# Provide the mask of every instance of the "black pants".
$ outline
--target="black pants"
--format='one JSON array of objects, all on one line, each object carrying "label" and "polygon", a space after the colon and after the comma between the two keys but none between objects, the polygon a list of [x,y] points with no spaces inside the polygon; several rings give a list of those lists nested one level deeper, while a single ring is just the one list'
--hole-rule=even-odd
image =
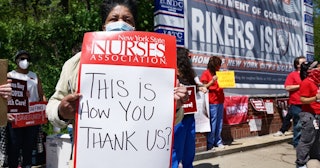
[{"label": "black pants", "polygon": [[291,120],[293,117],[292,112],[291,114],[291,110],[288,110],[287,114],[286,115],[283,119],[282,125],[280,129],[281,132],[284,133],[289,130],[289,129],[291,125]]},{"label": "black pants", "polygon": [[38,136],[39,128],[39,126],[32,126],[17,128],[12,128],[11,124],[9,122],[7,127],[8,129],[8,149],[7,147],[8,155],[8,162],[9,168],[17,168],[19,163],[20,151],[21,149],[22,159],[23,159],[22,166],[31,166],[32,164],[32,151],[36,145]]},{"label": "black pants", "polygon": [[318,120],[318,118],[316,119],[314,115],[308,112],[302,112],[298,115],[300,115],[301,131],[301,135],[300,140],[297,147],[296,148],[296,155],[297,157],[296,164],[300,166],[305,165],[306,165],[310,158],[315,159],[320,159],[319,148],[319,142],[320,144],[319,135],[319,129],[315,129],[314,124],[313,125],[314,120]]}]

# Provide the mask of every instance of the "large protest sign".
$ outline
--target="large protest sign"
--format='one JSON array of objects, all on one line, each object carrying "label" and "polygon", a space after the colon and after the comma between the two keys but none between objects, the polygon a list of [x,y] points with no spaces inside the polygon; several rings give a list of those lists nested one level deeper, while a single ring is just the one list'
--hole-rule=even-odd
[{"label": "large protest sign", "polygon": [[240,1],[206,1],[188,0],[185,4],[188,12],[186,15],[188,25],[187,29],[188,35],[185,35],[186,46],[191,50],[196,51],[192,58],[194,63],[202,64],[202,68],[205,69],[207,64],[206,58],[213,55],[222,57],[223,63],[222,67],[236,71],[236,83],[263,84],[274,84],[283,85],[286,75],[294,69],[292,63],[294,58],[305,53],[304,36],[302,11],[302,1],[289,1],[289,5],[283,1],[271,1],[267,0],[253,1],[244,0]]},{"label": "large protest sign", "polygon": [[224,90],[233,93],[242,93],[243,88],[247,88],[262,89],[262,94],[266,88],[270,94],[270,88],[275,89],[274,93],[285,93],[283,89],[283,84],[288,73],[295,69],[292,64],[295,57],[302,55],[306,56],[308,61],[314,60],[313,5],[313,0],[300,1],[296,0],[238,0],[234,1],[222,0],[198,1],[200,0],[183,0],[161,1],[155,0],[155,15],[154,20],[155,24],[154,31],[173,35],[177,37],[177,45],[186,47],[191,51],[191,55],[193,66],[199,76],[206,68],[210,57],[217,56],[222,59],[222,69],[233,70],[235,74],[236,87]]},{"label": "large protest sign", "polygon": [[27,81],[11,78],[12,82],[11,84],[12,90],[12,97],[8,102],[8,113],[10,113],[15,119],[12,123],[13,128],[29,126],[38,125],[47,123],[47,119],[45,111],[47,102],[29,102],[27,94]]},{"label": "large protest sign", "polygon": [[82,95],[79,105],[76,121],[75,148],[75,158],[74,165],[78,168],[83,168],[92,167],[99,168],[112,167],[159,168],[170,167],[171,149],[172,145],[174,116],[175,110],[173,92],[176,76],[176,44],[175,37],[156,33],[138,32],[93,32],[85,34],[83,42],[80,64],[79,83],[79,91]]}]

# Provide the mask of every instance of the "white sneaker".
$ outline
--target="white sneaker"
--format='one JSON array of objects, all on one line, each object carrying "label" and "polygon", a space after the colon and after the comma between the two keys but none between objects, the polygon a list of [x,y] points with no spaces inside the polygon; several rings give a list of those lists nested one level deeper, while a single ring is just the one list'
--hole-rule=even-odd
[{"label": "white sneaker", "polygon": [[181,162],[180,162],[178,166],[178,168],[183,168],[183,166]]},{"label": "white sneaker", "polygon": [[218,148],[223,149],[225,149],[225,146],[223,144],[219,144],[218,147]]},{"label": "white sneaker", "polygon": [[274,137],[285,136],[285,134],[280,131],[278,131],[274,134],[273,135]]}]

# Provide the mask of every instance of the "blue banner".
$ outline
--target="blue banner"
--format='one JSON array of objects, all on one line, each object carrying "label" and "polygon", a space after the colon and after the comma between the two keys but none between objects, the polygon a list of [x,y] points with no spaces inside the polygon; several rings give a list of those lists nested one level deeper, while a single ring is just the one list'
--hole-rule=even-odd
[{"label": "blue banner", "polygon": [[155,29],[154,27],[155,32],[167,34],[172,35],[176,37],[177,45],[178,46],[184,46],[185,42],[185,35],[184,30],[185,26],[184,21],[184,1],[182,0],[155,0],[155,15],[154,19],[155,23]]},{"label": "blue banner", "polygon": [[[283,85],[286,77],[289,72],[293,71],[293,60],[299,56],[304,55],[305,51],[305,45],[303,14],[302,1],[284,0],[277,1],[263,0],[242,0],[234,1],[202,0],[185,0],[186,11],[185,16],[188,26],[186,29],[186,47],[193,52],[192,61],[199,74],[206,68],[208,57],[214,56],[218,56],[222,58],[223,62],[222,68],[236,71],[236,83],[259,84],[274,84]],[[311,25],[312,18],[305,18]],[[313,41],[313,37],[309,36],[308,42]]]},{"label": "blue banner", "polygon": [[313,8],[313,4],[312,0],[297,1],[291,0],[187,0],[155,0],[155,31],[176,36],[177,42],[177,46],[184,46],[191,51],[191,58],[195,69],[198,75],[201,75],[202,71],[206,69],[208,61],[211,56],[219,56],[222,60],[222,69],[235,71],[236,84],[244,84],[246,85],[237,85],[241,87],[255,88],[256,84],[265,84],[263,88],[270,88],[270,86],[276,88],[283,87],[284,82],[288,73],[294,70],[293,62],[296,57],[304,55],[308,61],[314,61]]}]

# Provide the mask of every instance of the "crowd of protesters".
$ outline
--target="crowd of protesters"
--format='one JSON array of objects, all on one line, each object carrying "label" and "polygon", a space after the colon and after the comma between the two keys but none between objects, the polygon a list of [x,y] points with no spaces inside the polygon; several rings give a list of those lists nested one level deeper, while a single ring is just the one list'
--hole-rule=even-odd
[{"label": "crowd of protesters", "polygon": [[[188,56],[190,52],[185,48],[177,48],[177,64],[178,79],[181,84],[175,88],[173,92],[177,108],[175,112],[180,114],[181,118],[176,118],[176,122],[174,130],[174,137],[172,159],[172,168],[177,168],[182,165],[185,168],[193,168],[192,164],[195,154],[195,120],[193,114],[184,115],[182,108],[182,104],[187,96],[185,85],[196,85],[196,91],[208,92],[209,96],[209,110],[211,131],[207,135],[207,150],[211,150],[217,147],[224,148],[224,144],[221,136],[223,121],[224,101],[224,90],[219,87],[218,79],[216,72],[220,70],[222,62],[221,58],[213,55],[209,60],[207,67],[200,76],[200,80],[194,80],[198,77],[193,70]],[[301,56],[294,59],[294,65],[295,71],[289,74],[284,84],[285,88],[289,93],[289,110],[281,128],[274,136],[282,136],[288,130],[291,118],[293,118],[293,145],[297,152],[297,157],[296,164],[298,168],[305,168],[309,159],[320,159],[319,136],[320,102],[320,69],[316,64],[306,63],[306,58]],[[54,126],[63,128],[75,122],[76,104],[81,97],[81,93],[74,92],[78,90],[78,81],[79,63],[81,51],[67,61],[63,67],[60,78],[56,87],[56,91],[49,100],[46,111],[50,121]],[[13,128],[11,123],[15,121],[14,115],[7,114],[8,123],[6,127],[0,128],[1,133],[0,146],[1,144],[0,161],[1,166],[8,166],[11,168],[16,168],[20,166],[24,168],[28,168],[32,166],[32,158],[34,148],[38,142],[39,133],[41,130],[41,125],[18,128]],[[136,6],[135,1],[131,0],[105,2],[102,20],[104,21],[102,27],[103,31],[135,31],[136,21]],[[40,77],[36,74],[28,69],[30,64],[31,56],[26,50],[21,50],[13,57],[17,68],[8,73],[8,77],[11,78],[27,81],[27,93],[29,102],[47,101],[43,92]],[[2,99],[10,99],[12,90],[9,79],[6,84],[0,85],[0,95]],[[69,81],[73,81],[71,87]]]}]

